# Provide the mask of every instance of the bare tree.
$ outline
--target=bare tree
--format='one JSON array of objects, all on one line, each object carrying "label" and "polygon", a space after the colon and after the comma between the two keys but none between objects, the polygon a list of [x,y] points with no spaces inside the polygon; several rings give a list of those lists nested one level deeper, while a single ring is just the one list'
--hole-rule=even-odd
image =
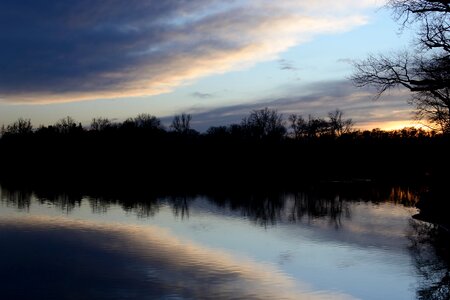
[{"label": "bare tree", "polygon": [[143,113],[134,118],[134,122],[138,128],[151,129],[162,129],[161,121],[156,117],[150,114],[147,114]]},{"label": "bare tree", "polygon": [[336,111],[330,112],[328,113],[329,121],[330,132],[332,136],[338,137],[344,134],[349,133],[352,131],[353,123],[352,119],[343,119],[343,112],[338,109],[334,110]]},{"label": "bare tree", "polygon": [[6,126],[2,126],[1,131],[1,135],[24,135],[31,134],[33,131],[33,127],[30,119],[26,119],[20,118],[18,120],[11,124]]},{"label": "bare tree", "polygon": [[279,114],[276,110],[272,110],[266,107],[266,108],[259,110],[255,110],[250,113],[250,115],[242,120],[241,125],[250,138],[263,139],[269,138],[272,139],[281,139],[286,132],[286,128],[284,126],[284,122],[281,114]]},{"label": "bare tree", "polygon": [[310,138],[318,138],[318,137],[330,135],[330,124],[324,119],[320,117],[316,117],[311,115],[308,116],[307,127],[307,137]]},{"label": "bare tree", "polygon": [[71,133],[77,130],[82,130],[81,124],[80,123],[77,127],[77,124],[73,118],[69,116],[66,117],[61,119],[54,125],[56,129],[59,133],[63,133],[66,134]]},{"label": "bare tree", "polygon": [[308,115],[308,119],[306,120],[300,115],[293,114],[288,118],[291,123],[291,127],[294,133],[294,138],[298,139],[305,138],[317,138],[325,135],[329,135],[330,129],[330,124],[324,119],[319,117],[315,117],[311,115]]},{"label": "bare tree", "polygon": [[162,124],[161,123],[160,119],[150,114],[146,113],[142,113],[133,118],[129,118],[124,121],[121,126],[122,129],[132,130],[133,129],[147,130],[154,131],[163,130],[164,128]]},{"label": "bare tree", "polygon": [[308,128],[307,123],[304,118],[300,115],[295,114],[291,114],[288,119],[291,124],[290,126],[292,129],[294,134],[294,138],[297,139],[303,138],[303,137],[307,136]]},{"label": "bare tree", "polygon": [[190,114],[182,113],[183,114],[174,116],[171,126],[170,126],[172,130],[178,133],[182,134],[186,134],[190,132],[191,130],[190,123],[192,118]]},{"label": "bare tree", "polygon": [[437,126],[445,133],[450,133],[450,44],[449,40],[450,30],[449,16],[450,12],[450,0],[390,0],[386,6],[393,9],[395,19],[401,23],[404,29],[412,24],[419,24],[417,35],[417,46],[413,52],[409,51],[398,52],[387,55],[371,55],[367,59],[353,63],[355,69],[352,79],[356,86],[373,86],[377,88],[376,98],[380,97],[384,92],[395,87],[402,87],[408,89],[411,93],[410,103],[416,107],[416,116],[418,120],[424,119]]},{"label": "bare tree", "polygon": [[324,136],[328,136],[339,137],[344,134],[352,132],[353,123],[352,119],[343,119],[343,112],[337,108],[336,110],[328,113],[329,120],[322,118],[309,115],[307,121],[300,115],[293,114],[289,116],[290,126],[293,131],[295,139],[308,138],[316,138]]},{"label": "bare tree", "polygon": [[103,131],[108,129],[112,127],[112,123],[108,118],[104,118],[100,117],[98,118],[93,118],[90,126],[91,130],[96,131]]}]

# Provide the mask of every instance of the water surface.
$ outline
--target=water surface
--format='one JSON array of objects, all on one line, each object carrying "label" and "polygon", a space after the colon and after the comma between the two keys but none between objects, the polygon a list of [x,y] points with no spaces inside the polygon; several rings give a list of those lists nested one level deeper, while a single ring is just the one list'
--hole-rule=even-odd
[{"label": "water surface", "polygon": [[0,286],[3,299],[294,299],[407,299],[424,298],[445,299],[448,295],[448,264],[439,254],[442,249],[436,246],[435,227],[411,217],[418,212],[414,205],[419,195],[405,188],[347,187],[343,190],[330,187],[292,193],[189,195],[93,196],[87,193],[57,193],[39,190],[1,189],[0,214]]}]

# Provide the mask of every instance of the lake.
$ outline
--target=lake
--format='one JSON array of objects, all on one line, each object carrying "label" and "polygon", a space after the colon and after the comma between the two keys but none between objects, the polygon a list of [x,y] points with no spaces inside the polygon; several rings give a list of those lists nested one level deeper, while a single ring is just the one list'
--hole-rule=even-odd
[{"label": "lake", "polygon": [[157,194],[152,192],[136,193],[133,189],[119,193],[84,192],[75,190],[56,192],[52,189],[0,187],[0,299],[417,299],[449,299],[449,271],[447,237],[435,226],[412,218],[419,212],[414,205],[419,199],[421,190],[405,187],[347,183],[330,184],[304,187],[294,192],[242,192]]}]

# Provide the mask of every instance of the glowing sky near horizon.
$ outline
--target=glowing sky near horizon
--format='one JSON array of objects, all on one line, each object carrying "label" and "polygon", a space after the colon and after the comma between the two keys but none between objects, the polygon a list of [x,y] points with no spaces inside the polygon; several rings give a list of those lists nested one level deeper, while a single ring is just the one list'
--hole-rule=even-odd
[{"label": "glowing sky near horizon", "polygon": [[295,113],[325,116],[327,112],[339,108],[361,128],[379,127],[388,129],[413,125],[410,106],[406,104],[407,95],[398,90],[378,102],[372,102],[373,91],[354,88],[347,79],[351,72],[350,60],[363,58],[369,53],[377,53],[408,47],[411,39],[407,32],[399,35],[398,25],[391,20],[390,12],[380,9],[384,1],[371,0],[267,1],[234,0],[230,1],[202,0],[180,1],[175,0],[159,1],[131,0],[125,2],[118,0],[105,1],[5,0],[0,3],[0,41],[3,46],[0,50],[0,124],[7,124],[21,117],[32,119],[34,124],[50,124],[68,115],[87,125],[93,117],[104,116],[119,121],[139,113],[150,113],[162,118],[186,111],[194,115],[194,126],[201,130],[213,125],[221,125],[237,122],[249,111],[267,106],[276,109],[285,115]]}]

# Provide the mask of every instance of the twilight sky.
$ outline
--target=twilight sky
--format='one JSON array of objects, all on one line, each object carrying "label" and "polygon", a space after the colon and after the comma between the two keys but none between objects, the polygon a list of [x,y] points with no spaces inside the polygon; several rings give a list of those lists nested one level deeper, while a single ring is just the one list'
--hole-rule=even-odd
[{"label": "twilight sky", "polygon": [[355,121],[358,128],[380,127],[387,129],[413,125],[410,106],[406,105],[407,93],[395,90],[376,102],[372,101],[373,91],[357,89],[347,80],[352,70],[349,61],[363,58],[369,53],[386,52],[411,46],[411,37],[408,32],[399,33],[399,26],[391,20],[390,12],[380,8],[385,1],[379,0],[282,0],[221,0],[108,0],[1,0],[0,5],[0,125],[10,123],[20,117],[31,118],[35,125],[52,123],[68,115],[87,125],[92,118],[101,116],[120,121],[140,113],[149,113],[162,118],[185,112],[193,114],[194,128],[202,130],[212,125],[221,125],[239,121],[252,110],[267,106],[278,110],[286,116],[291,113],[320,116],[338,108]]}]

